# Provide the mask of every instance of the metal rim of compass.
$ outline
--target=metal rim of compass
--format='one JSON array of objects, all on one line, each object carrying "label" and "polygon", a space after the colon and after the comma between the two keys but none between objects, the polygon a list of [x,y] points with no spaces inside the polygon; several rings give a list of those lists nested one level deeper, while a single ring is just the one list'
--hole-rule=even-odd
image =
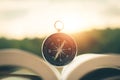
[{"label": "metal rim of compass", "polygon": [[58,68],[64,67],[65,66],[71,63],[77,55],[77,51],[78,51],[76,42],[75,41],[73,38],[74,37],[72,37],[69,35],[68,35],[72,40],[75,45],[76,50],[75,48],[75,54],[73,58],[70,62],[66,64],[58,65],[52,63],[48,60],[47,59],[45,56],[45,54],[43,50],[44,47],[46,42],[48,42],[46,41],[50,39],[48,38],[52,38],[50,37],[58,34],[64,34],[62,33],[55,33],[51,35],[50,35],[47,37],[45,39],[42,44],[41,51],[42,49],[42,55],[45,61],[49,63],[49,64]]}]

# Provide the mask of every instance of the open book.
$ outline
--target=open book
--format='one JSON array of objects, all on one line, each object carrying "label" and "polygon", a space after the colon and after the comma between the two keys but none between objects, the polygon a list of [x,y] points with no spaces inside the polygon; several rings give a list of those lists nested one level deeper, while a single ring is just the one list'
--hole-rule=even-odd
[{"label": "open book", "polygon": [[[23,80],[120,80],[120,55],[116,54],[92,54],[94,53],[89,54],[85,54],[77,56],[76,57],[71,63],[66,66],[63,67],[61,71],[57,70],[59,69],[55,67],[44,61],[44,60],[37,56],[32,54],[32,53],[26,51],[15,49],[2,49],[4,50],[0,50],[0,80],[10,80],[12,79],[8,79],[8,77],[12,76],[21,77],[30,77],[30,79],[20,79]],[[15,74],[16,69],[12,71],[14,71],[14,74],[13,72],[9,70],[9,66],[17,66],[26,68],[36,73],[32,75],[33,74],[26,73],[30,75],[22,75]],[[2,71],[4,71],[4,69],[6,73],[4,73],[4,76]],[[7,67],[7,68],[5,67],[6,65]],[[7,77],[7,79],[5,79],[6,77]],[[16,80],[18,80],[17,78]],[[7,71],[8,70],[10,71]],[[7,73],[8,72],[10,73]],[[38,78],[39,77],[41,78]]]}]

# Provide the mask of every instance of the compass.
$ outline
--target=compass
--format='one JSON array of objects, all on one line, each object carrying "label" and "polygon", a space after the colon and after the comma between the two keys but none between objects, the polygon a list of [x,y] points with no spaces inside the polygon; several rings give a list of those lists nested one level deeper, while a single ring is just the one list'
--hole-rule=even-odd
[{"label": "compass", "polygon": [[62,27],[56,27],[57,25],[56,23],[61,21],[58,21],[54,23],[56,24],[54,25],[58,32],[59,33],[55,33],[47,37],[44,41],[42,47],[42,54],[45,60],[51,64],[55,66],[63,66],[68,64],[73,60],[76,55],[77,51],[77,47],[75,42],[72,37],[64,33],[59,32],[63,29],[63,24]]}]

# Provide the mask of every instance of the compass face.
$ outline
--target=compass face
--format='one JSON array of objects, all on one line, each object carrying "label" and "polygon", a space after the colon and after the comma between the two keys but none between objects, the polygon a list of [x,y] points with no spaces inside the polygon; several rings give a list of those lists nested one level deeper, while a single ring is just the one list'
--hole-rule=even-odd
[{"label": "compass face", "polygon": [[47,61],[51,64],[57,66],[62,66],[66,65],[72,61],[76,55],[77,51],[76,43],[74,41],[71,37],[66,34],[62,33],[57,33],[53,34],[44,40],[46,41],[43,42],[42,49],[43,57],[44,57],[46,61]]}]

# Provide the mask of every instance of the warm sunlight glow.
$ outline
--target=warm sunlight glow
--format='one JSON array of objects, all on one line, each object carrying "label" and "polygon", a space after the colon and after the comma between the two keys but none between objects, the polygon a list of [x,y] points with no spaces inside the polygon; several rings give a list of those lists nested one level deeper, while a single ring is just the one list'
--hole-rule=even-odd
[{"label": "warm sunlight glow", "polygon": [[64,16],[62,20],[64,24],[64,28],[63,31],[67,33],[74,33],[86,30],[87,28],[88,30],[88,24],[86,24],[84,18],[79,15],[76,13],[77,14],[65,15]]},{"label": "warm sunlight glow", "polygon": [[[22,39],[27,37],[28,38],[32,38],[39,37],[39,38],[47,36],[56,32],[57,32],[54,26],[55,21],[59,20],[63,22],[63,24],[59,23],[56,24],[58,29],[62,32],[70,34],[93,29],[104,29],[109,27],[112,28],[116,28],[113,26],[119,27],[120,23],[120,14],[119,9],[120,5],[120,1],[112,0],[108,1],[94,0],[91,1],[87,0],[29,0],[5,0],[3,1],[4,0],[0,1],[0,37],[4,36],[8,38]],[[63,25],[64,23],[64,27],[63,29]],[[104,4],[101,3],[105,2],[104,3]]]}]

